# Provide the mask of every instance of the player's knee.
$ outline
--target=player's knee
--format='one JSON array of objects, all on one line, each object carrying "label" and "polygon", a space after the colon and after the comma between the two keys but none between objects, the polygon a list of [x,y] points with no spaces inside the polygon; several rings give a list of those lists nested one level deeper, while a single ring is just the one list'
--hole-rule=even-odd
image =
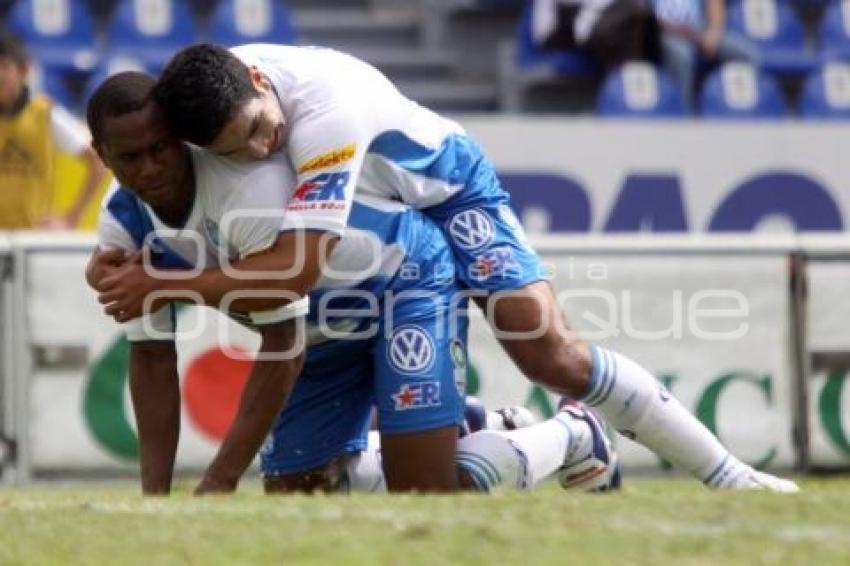
[{"label": "player's knee", "polygon": [[313,493],[319,491],[330,493],[342,490],[346,466],[350,455],[340,455],[320,466],[311,470],[282,474],[270,474],[263,477],[265,494],[302,493]]},{"label": "player's knee", "polygon": [[464,487],[486,492],[500,485],[516,488],[527,488],[528,471],[526,458],[513,444],[509,439],[494,431],[482,430],[459,440],[456,461],[461,483]]}]

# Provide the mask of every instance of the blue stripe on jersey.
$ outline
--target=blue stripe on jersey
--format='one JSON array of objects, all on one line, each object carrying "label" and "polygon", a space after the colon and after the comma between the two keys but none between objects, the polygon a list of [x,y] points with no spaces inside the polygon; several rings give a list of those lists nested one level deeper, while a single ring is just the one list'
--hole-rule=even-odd
[{"label": "blue stripe on jersey", "polygon": [[453,134],[446,137],[438,148],[430,148],[422,145],[411,139],[400,131],[392,130],[378,135],[369,146],[367,152],[379,155],[395,163],[407,171],[433,179],[440,180],[452,185],[464,183],[470,172],[481,158],[480,148],[466,135]]},{"label": "blue stripe on jersey", "polygon": [[[128,191],[120,187],[114,193],[107,204],[107,209],[129,234],[138,248],[142,248],[146,238],[154,229],[153,223],[146,209],[138,198]],[[151,259],[154,267],[165,269],[191,269],[192,265],[180,256],[158,238],[154,238],[156,249],[151,249]]]}]

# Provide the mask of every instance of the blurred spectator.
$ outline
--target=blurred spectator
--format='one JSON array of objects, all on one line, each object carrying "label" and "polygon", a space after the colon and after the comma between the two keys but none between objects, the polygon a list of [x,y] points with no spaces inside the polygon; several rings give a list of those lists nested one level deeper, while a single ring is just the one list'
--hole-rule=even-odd
[{"label": "blurred spectator", "polygon": [[606,68],[614,68],[628,61],[645,60],[657,62],[659,57],[659,28],[652,11],[642,0],[533,0],[532,25],[532,34],[536,43],[543,49],[578,49]]},{"label": "blurred spectator", "polygon": [[699,68],[702,63],[729,60],[743,60],[758,66],[758,56],[756,48],[744,37],[726,30],[726,9],[725,0],[653,0],[656,16],[662,29],[661,42],[663,64],[679,88],[686,105],[689,109],[693,109],[695,85]]},{"label": "blurred spectator", "polygon": [[[22,43],[8,33],[0,32],[0,229],[53,228],[69,228],[77,225],[86,207],[95,194],[105,174],[105,169],[90,146],[88,137],[77,120],[64,108],[55,104],[46,96],[32,94],[26,83],[29,67],[28,57]],[[54,213],[54,167],[58,151],[79,156],[87,163],[87,172],[80,188],[79,197],[65,216],[59,216]]]}]

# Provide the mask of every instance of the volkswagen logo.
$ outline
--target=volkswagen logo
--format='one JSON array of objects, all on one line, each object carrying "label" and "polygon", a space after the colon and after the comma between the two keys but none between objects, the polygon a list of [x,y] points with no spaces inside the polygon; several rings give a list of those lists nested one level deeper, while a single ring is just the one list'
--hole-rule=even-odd
[{"label": "volkswagen logo", "polygon": [[417,326],[409,325],[397,328],[394,332],[389,344],[388,353],[389,360],[392,366],[404,373],[418,373],[430,368],[434,364],[435,348],[431,337],[425,330]]},{"label": "volkswagen logo", "polygon": [[479,209],[471,209],[459,213],[453,216],[450,220],[448,226],[448,231],[458,246],[466,250],[476,250],[489,244],[493,241],[495,234],[494,227],[490,219],[484,212]]}]

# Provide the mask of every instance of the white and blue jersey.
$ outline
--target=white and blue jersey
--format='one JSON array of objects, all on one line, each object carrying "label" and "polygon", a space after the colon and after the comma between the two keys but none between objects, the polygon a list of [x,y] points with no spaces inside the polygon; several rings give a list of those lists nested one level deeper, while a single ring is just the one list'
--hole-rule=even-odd
[{"label": "white and blue jersey", "polygon": [[[438,227],[418,211],[400,203],[390,203],[365,196],[347,203],[351,213],[316,287],[310,294],[306,364],[263,452],[263,471],[269,475],[310,470],[341,454],[363,450],[373,407],[377,407],[382,432],[409,432],[455,425],[462,421],[464,380],[466,371],[466,301],[459,296],[451,251]],[[104,200],[99,226],[101,248],[133,251],[147,246],[155,267],[188,269],[211,267],[270,248],[280,231],[302,222],[295,212],[283,210],[284,196],[294,177],[286,160],[271,160],[258,164],[237,164],[190,147],[195,170],[196,188],[193,204],[180,227],[167,227],[148,205],[122,187],[113,187]],[[169,339],[174,331],[173,314],[167,306],[149,318],[148,325],[136,320],[126,328],[130,340]],[[254,325],[274,322],[305,314],[304,304],[293,303],[284,309],[263,313],[244,313],[236,319]]]},{"label": "white and blue jersey", "polygon": [[404,203],[421,210],[441,226],[453,250],[459,278],[466,287],[492,291],[519,288],[542,278],[538,257],[525,241],[524,233],[511,208],[508,195],[501,185],[491,164],[459,124],[434,113],[402,95],[388,79],[367,63],[331,49],[261,44],[234,47],[233,53],[248,65],[256,66],[269,80],[277,94],[285,120],[285,152],[297,171],[297,189],[288,197],[288,210],[306,213],[307,227],[339,231],[345,226],[354,195]]}]

